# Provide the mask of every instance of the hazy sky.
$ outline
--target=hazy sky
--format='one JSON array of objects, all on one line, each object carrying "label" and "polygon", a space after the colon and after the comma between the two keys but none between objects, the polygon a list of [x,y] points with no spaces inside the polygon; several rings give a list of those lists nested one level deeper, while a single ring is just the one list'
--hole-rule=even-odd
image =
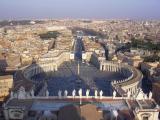
[{"label": "hazy sky", "polygon": [[126,18],[135,19],[160,19],[160,0],[0,0],[0,19],[35,19],[54,18],[52,19],[61,18],[85,18],[110,19],[115,19],[117,18],[122,19]]}]

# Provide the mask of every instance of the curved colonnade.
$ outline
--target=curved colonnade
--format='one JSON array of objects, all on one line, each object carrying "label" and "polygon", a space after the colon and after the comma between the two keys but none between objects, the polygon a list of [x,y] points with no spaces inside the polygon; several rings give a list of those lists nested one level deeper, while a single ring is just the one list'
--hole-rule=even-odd
[{"label": "curved colonnade", "polygon": [[58,57],[50,58],[45,58],[41,59],[39,63],[35,64],[33,64],[27,67],[23,70],[23,74],[26,79],[31,80],[31,79],[33,76],[38,74],[47,72],[52,71],[57,71],[58,67],[65,61],[69,61],[70,59],[69,55],[71,54],[68,52],[62,52],[62,53],[57,56]]},{"label": "curved colonnade", "polygon": [[102,62],[100,66],[100,70],[104,71],[117,72],[118,72],[124,76],[125,76],[125,79],[119,80],[115,80],[111,82],[113,90],[114,90],[121,96],[127,96],[128,92],[130,92],[130,95],[134,97],[135,96],[138,94],[138,91],[141,86],[141,82],[143,77],[142,73],[137,69],[129,65],[121,63],[117,63],[108,61],[103,61],[105,62]]}]

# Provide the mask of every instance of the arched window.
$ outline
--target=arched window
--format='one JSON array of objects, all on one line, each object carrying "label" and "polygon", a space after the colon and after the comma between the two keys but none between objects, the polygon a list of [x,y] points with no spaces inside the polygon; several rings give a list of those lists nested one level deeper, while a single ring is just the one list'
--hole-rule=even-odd
[{"label": "arched window", "polygon": [[149,117],[147,116],[143,116],[143,120],[149,120]]},{"label": "arched window", "polygon": [[149,119],[151,115],[152,114],[146,113],[145,113],[141,114],[141,116],[142,120],[149,120]]}]

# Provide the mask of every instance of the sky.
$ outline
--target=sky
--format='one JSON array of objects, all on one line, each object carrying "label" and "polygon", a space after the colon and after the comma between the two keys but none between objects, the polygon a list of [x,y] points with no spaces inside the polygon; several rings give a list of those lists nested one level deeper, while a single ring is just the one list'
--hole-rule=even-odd
[{"label": "sky", "polygon": [[1,20],[8,19],[48,19],[46,18],[53,19],[60,19],[64,18],[73,19],[160,19],[160,0],[0,0],[0,18]]}]

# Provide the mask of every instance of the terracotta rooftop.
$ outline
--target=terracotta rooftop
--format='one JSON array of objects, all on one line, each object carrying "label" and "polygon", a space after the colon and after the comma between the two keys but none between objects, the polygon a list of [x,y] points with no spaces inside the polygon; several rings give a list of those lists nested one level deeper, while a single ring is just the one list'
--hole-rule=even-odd
[{"label": "terracotta rooftop", "polygon": [[58,119],[59,120],[81,120],[80,113],[80,108],[78,106],[70,105],[68,106],[62,107],[59,112]]},{"label": "terracotta rooftop", "polygon": [[99,112],[96,106],[92,104],[85,104],[87,105],[83,105],[80,107],[81,111],[81,119],[84,120],[102,120],[103,118],[103,112]]},{"label": "terracotta rooftop", "polygon": [[0,76],[0,80],[8,79],[12,79],[14,77],[11,75],[3,75],[5,76]]}]

